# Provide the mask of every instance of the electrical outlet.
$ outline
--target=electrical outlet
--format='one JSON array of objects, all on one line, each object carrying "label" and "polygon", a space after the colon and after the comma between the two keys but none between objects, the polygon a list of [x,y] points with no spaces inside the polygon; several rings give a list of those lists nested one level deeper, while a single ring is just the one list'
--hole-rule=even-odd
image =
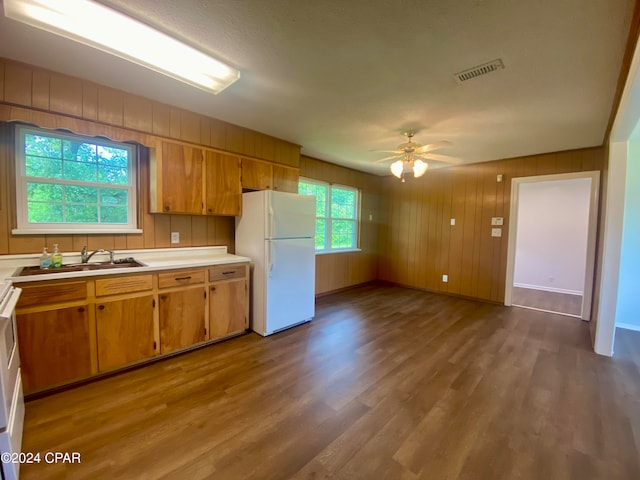
[{"label": "electrical outlet", "polygon": [[451,226],[455,226],[456,222],[455,218],[451,218],[450,220],[450,224]]},{"label": "electrical outlet", "polygon": [[443,274],[442,277],[442,282],[447,283],[448,281],[448,276],[447,274]]},{"label": "electrical outlet", "polygon": [[180,233],[178,232],[171,232],[171,243],[174,244],[179,244],[180,242]]},{"label": "electrical outlet", "polygon": [[501,237],[502,235],[502,229],[500,228],[492,228],[491,235],[493,237]]}]

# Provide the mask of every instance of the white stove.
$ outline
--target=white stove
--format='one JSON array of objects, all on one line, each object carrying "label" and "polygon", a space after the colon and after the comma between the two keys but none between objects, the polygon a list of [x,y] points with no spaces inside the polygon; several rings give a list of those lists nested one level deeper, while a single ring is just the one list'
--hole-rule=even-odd
[{"label": "white stove", "polygon": [[3,480],[18,480],[20,463],[10,461],[19,455],[21,448],[24,417],[24,401],[20,371],[20,361],[16,326],[15,309],[21,290],[12,286],[10,282],[0,282],[0,460],[0,475]]}]

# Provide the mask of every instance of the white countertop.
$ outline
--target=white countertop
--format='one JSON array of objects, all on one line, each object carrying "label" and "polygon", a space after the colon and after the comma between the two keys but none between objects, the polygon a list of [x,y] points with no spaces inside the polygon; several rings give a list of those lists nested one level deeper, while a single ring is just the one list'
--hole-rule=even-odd
[{"label": "white countertop", "polygon": [[[227,253],[227,246],[214,246],[208,247],[169,248],[136,250],[120,250],[115,252],[115,259],[131,257],[147,266],[140,267],[112,268],[101,270],[93,270],[58,273],[47,273],[24,276],[14,276],[18,268],[26,266],[35,266],[39,265],[40,254],[6,255],[0,255],[0,280],[9,280],[15,284],[19,283],[59,279],[101,276],[121,274],[132,274],[193,267],[203,267],[215,265],[251,261],[246,257]],[[80,263],[80,253],[63,252],[63,264]],[[93,255],[91,261],[103,262],[109,260],[109,253]]]}]

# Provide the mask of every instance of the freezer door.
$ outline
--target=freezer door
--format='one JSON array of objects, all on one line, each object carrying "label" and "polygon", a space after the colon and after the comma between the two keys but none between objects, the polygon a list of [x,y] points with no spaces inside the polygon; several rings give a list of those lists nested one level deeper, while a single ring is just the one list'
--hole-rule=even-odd
[{"label": "freezer door", "polygon": [[268,259],[266,267],[266,322],[264,335],[310,320],[314,316],[315,308],[315,250],[313,237],[302,239],[267,240],[266,249],[268,253]]},{"label": "freezer door", "polygon": [[272,191],[267,191],[267,201],[266,205],[267,211],[267,238],[276,239],[311,237],[315,237],[315,197],[306,195],[300,195],[291,193]]}]

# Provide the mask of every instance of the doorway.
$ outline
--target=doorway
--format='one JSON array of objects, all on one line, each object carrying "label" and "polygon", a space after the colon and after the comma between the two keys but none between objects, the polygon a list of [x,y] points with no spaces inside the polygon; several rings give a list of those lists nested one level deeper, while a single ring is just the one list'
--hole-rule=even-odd
[{"label": "doorway", "polygon": [[505,305],[535,309],[590,320],[595,256],[596,226],[599,172],[576,172],[576,173],[517,178],[512,180],[507,273],[505,296]]}]

